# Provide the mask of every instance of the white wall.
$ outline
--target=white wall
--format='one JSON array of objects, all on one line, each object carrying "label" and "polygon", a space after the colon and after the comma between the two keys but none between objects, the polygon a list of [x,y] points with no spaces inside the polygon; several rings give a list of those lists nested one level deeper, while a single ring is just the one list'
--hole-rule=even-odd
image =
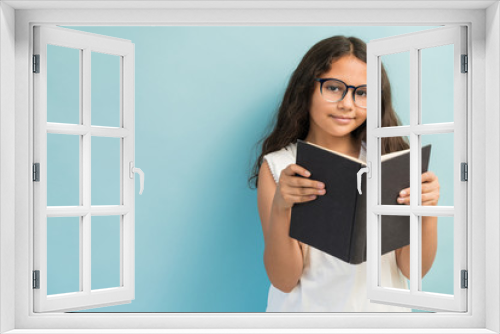
[{"label": "white wall", "polygon": [[15,169],[15,148],[14,141],[15,113],[14,102],[15,88],[14,81],[15,59],[14,55],[15,45],[15,11],[9,6],[4,3],[0,3],[0,43],[2,47],[0,51],[0,166],[0,254],[0,293],[1,297],[0,302],[0,334],[14,328],[14,272],[14,249],[14,240],[11,236],[14,232],[14,218],[15,207],[14,203],[15,193],[15,179],[14,175]]},{"label": "white wall", "polygon": [[500,138],[499,134],[500,124],[499,112],[500,108],[500,99],[498,95],[500,72],[500,45],[499,4],[495,3],[487,9],[486,22],[486,68],[492,75],[486,76],[486,85],[491,91],[490,98],[486,100],[486,141],[485,146],[486,150],[485,173],[487,180],[485,188],[486,196],[485,204],[486,218],[493,222],[493,224],[487,224],[486,235],[486,249],[491,249],[490,254],[486,254],[486,272],[485,276],[486,282],[486,305],[490,305],[486,309],[486,328],[500,333],[500,288],[499,284],[500,270],[499,260],[500,249],[498,244],[500,213],[500,202],[499,193],[500,185],[499,170]]}]

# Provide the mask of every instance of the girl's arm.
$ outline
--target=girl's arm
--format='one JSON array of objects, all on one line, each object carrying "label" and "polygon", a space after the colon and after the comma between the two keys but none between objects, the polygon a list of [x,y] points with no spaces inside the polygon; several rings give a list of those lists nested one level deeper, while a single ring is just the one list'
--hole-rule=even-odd
[{"label": "girl's arm", "polygon": [[[423,278],[432,266],[437,250],[437,217],[426,216],[422,218],[422,243],[421,247],[422,255],[422,276]],[[422,205],[438,205],[440,185],[437,176],[432,172],[427,172],[422,174]],[[410,245],[406,246],[396,250],[396,259],[399,269],[402,271],[403,275],[410,279]],[[399,203],[409,205],[410,203],[410,188],[404,189],[400,195],[401,200],[397,199]]]},{"label": "girl's arm", "polygon": [[[437,251],[437,217],[432,217],[428,216],[426,217],[422,217],[422,279],[431,268]],[[410,245],[405,246],[396,250],[396,260],[399,268],[405,277],[410,278]]]},{"label": "girl's arm", "polygon": [[297,240],[289,237],[289,233],[291,213],[291,208],[287,209],[283,209],[276,205],[273,205],[277,187],[266,161],[264,161],[259,172],[257,195],[259,213],[265,241],[264,262],[267,274],[273,286],[282,291],[288,293],[296,286],[301,276],[303,267],[303,260],[301,248]]},{"label": "girl's arm", "polygon": [[[319,195],[324,195],[326,191],[323,183],[309,179],[310,173],[300,166],[293,164],[286,167],[281,173],[278,185],[274,182],[268,163],[264,161],[259,172],[258,187],[258,207],[265,241],[264,262],[269,279],[274,286],[284,292],[290,292],[298,283],[302,274],[303,266],[303,259],[302,250],[299,242],[289,236],[291,209],[294,204],[312,201]],[[297,174],[304,176],[300,178]]]}]

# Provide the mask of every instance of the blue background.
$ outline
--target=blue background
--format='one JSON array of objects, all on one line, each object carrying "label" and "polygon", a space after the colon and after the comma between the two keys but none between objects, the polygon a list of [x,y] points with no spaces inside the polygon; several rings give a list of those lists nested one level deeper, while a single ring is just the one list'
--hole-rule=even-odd
[{"label": "blue background", "polygon": [[[136,180],[136,297],[130,304],[90,310],[106,312],[265,312],[269,283],[263,264],[264,241],[257,208],[256,191],[248,187],[247,180],[258,151],[255,145],[263,135],[280,102],[289,77],[309,48],[321,39],[340,34],[359,37],[365,41],[428,29],[433,27],[356,27],[67,27],[73,29],[131,40],[135,44],[136,154],[135,165],[146,173],[144,195],[138,196],[139,182]],[[48,226],[48,294],[78,291],[78,218],[50,218]],[[49,45],[48,122],[78,123],[78,51]],[[48,205],[76,205],[79,201],[78,136],[48,135]],[[449,46],[424,59],[422,74],[424,103],[423,123],[453,121],[452,87],[453,74],[450,69]],[[119,57],[92,53],[92,125],[119,126]],[[115,286],[119,283],[119,217],[92,217],[92,289]],[[92,205],[119,204],[119,142],[112,138],[92,138]],[[451,218],[440,218],[438,252],[434,265],[423,281],[423,290],[452,294],[453,251],[452,244],[453,222]],[[453,190],[449,164],[453,157],[449,150],[454,135],[433,135],[422,139],[423,144],[432,141],[433,147],[430,169],[438,175],[441,186],[440,205],[453,205]],[[386,64],[393,88],[394,104],[403,124],[408,124],[409,60],[396,54]]]}]

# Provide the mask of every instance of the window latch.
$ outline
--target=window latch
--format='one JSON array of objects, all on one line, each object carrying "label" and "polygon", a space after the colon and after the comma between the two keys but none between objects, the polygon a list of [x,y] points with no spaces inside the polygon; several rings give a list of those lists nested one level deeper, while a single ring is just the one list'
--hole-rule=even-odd
[{"label": "window latch", "polygon": [[361,186],[362,180],[361,181],[362,175],[363,173],[367,173],[367,177],[370,178],[371,178],[371,162],[367,162],[367,167],[361,168],[357,173],[357,187],[359,194],[362,194]]},{"label": "window latch", "polygon": [[129,177],[132,179],[134,179],[134,174],[137,173],[140,175],[140,190],[139,194],[141,195],[143,191],[144,187],[144,180],[145,176],[143,171],[139,168],[134,167],[134,163],[132,160],[129,164]]}]

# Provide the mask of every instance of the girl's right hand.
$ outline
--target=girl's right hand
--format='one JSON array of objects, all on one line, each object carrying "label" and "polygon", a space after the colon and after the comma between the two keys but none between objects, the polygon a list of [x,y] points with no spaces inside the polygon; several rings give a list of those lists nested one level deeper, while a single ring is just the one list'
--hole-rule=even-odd
[{"label": "girl's right hand", "polygon": [[[296,164],[290,164],[282,171],[280,177],[276,191],[274,201],[276,205],[283,209],[290,209],[295,203],[299,203],[311,201],[317,198],[318,195],[323,196],[326,192],[325,185],[321,182],[309,179],[306,179],[312,174],[304,168]],[[295,175],[297,174],[304,176],[305,178]]]}]

